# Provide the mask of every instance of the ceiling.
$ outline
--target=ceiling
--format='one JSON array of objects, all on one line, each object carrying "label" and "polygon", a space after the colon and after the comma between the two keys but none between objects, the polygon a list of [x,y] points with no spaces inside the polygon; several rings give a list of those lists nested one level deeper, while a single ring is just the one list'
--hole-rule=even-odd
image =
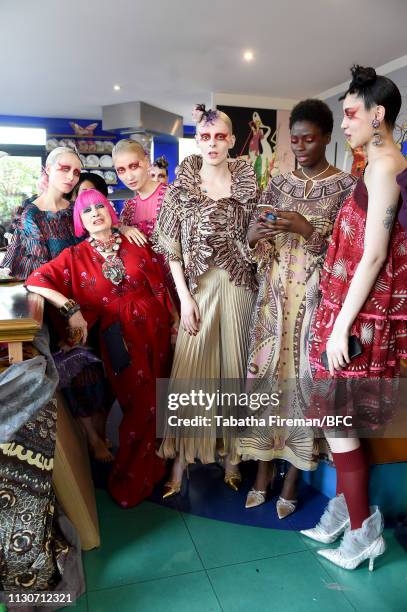
[{"label": "ceiling", "polygon": [[[2,50],[0,58],[0,114],[90,118],[100,118],[102,105],[135,100],[141,100],[184,116],[190,124],[190,108],[197,102],[210,103],[212,92],[298,99],[318,94],[347,80],[349,66],[356,62],[377,67],[407,54],[407,0],[256,0],[249,2],[242,0],[58,0],[0,0],[0,38]],[[243,49],[253,49],[256,60],[249,64],[242,61]],[[122,85],[119,92],[112,91],[115,83]]]}]

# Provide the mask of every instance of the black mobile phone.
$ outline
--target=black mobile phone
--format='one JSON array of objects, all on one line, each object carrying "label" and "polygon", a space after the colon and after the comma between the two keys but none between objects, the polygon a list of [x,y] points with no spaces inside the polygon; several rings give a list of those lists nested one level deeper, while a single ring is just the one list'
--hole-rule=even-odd
[{"label": "black mobile phone", "polygon": [[123,336],[121,326],[119,321],[116,321],[101,333],[104,342],[108,353],[110,364],[114,373],[119,374],[130,365],[131,361],[130,355],[127,349]]},{"label": "black mobile phone", "polygon": [[[348,341],[348,347],[349,357],[351,360],[358,356],[362,354],[363,348],[358,337],[355,335],[350,335]],[[321,355],[321,362],[327,371],[329,368],[327,354],[325,350]]]}]

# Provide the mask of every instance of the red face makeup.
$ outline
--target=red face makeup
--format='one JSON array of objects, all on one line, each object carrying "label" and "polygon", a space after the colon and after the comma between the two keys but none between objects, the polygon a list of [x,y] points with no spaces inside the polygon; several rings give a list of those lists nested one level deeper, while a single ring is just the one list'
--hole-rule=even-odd
[{"label": "red face makeup", "polygon": [[150,178],[148,160],[139,159],[136,153],[132,151],[123,152],[116,156],[114,163],[117,174],[122,182],[129,188],[134,191],[139,191],[143,189],[143,187]]},{"label": "red face makeup", "polygon": [[[138,160],[137,162],[133,162],[128,165],[128,169],[131,171],[137,170],[140,166],[140,162]],[[122,166],[117,166],[116,169],[117,174],[123,174],[125,171],[126,173],[126,168]]]},{"label": "red face makeup", "polygon": [[[58,162],[57,161],[58,170],[63,172],[68,173],[72,170],[72,166],[67,164],[62,164]],[[80,169],[74,167],[73,172],[74,177],[75,177],[79,178],[80,174]]]},{"label": "red face makeup", "polygon": [[371,117],[372,111],[366,110],[363,100],[354,94],[348,94],[345,99],[343,105],[343,118],[341,126],[344,132],[345,137],[352,148],[363,146],[368,143],[372,136],[372,132]]},{"label": "red face makeup", "polygon": [[[218,141],[223,141],[227,139],[228,135],[228,133],[220,132],[214,134],[214,139]],[[209,133],[199,133],[199,139],[206,142],[210,140],[211,138],[211,134]]]},{"label": "red face makeup", "polygon": [[222,119],[218,118],[212,123],[208,123],[198,127],[196,138],[197,143],[203,158],[204,163],[214,166],[224,163],[227,158],[229,151],[233,146],[235,141],[234,137],[230,132],[226,123]]},{"label": "red face makeup", "polygon": [[319,126],[309,121],[297,121],[292,125],[290,138],[291,148],[299,164],[303,167],[312,167],[325,157],[325,151],[327,143],[327,135],[322,133]]},{"label": "red face makeup", "polygon": [[80,161],[75,154],[65,153],[57,158],[54,165],[47,165],[47,170],[49,178],[49,184],[64,194],[67,194],[72,191],[79,179],[81,166]]},{"label": "red face makeup", "polygon": [[344,110],[344,116],[350,119],[354,118],[357,113],[359,106],[354,106],[356,107],[349,107],[345,109]]}]

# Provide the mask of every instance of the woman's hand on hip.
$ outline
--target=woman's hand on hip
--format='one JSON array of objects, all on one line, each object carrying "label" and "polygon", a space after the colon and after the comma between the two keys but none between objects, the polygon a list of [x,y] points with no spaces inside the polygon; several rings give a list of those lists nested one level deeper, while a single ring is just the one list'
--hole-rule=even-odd
[{"label": "woman's hand on hip", "polygon": [[141,232],[138,228],[130,226],[122,225],[119,229],[120,233],[122,233],[130,242],[138,245],[139,246],[144,246],[148,241],[147,237]]},{"label": "woman's hand on hip", "polygon": [[181,321],[184,328],[186,332],[190,334],[195,336],[199,332],[200,326],[200,315],[198,306],[190,294],[181,299]]}]

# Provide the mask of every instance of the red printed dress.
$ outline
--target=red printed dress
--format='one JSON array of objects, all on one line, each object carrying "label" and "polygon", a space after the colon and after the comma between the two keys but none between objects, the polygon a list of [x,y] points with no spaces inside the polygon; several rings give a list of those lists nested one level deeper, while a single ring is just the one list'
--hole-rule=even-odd
[{"label": "red printed dress", "polygon": [[[394,408],[390,395],[394,390],[394,381],[399,375],[400,359],[407,357],[407,234],[397,219],[390,238],[387,258],[368,297],[353,324],[350,335],[356,335],[361,343],[363,350],[361,355],[353,359],[346,369],[335,373],[335,380],[342,379],[342,384],[337,384],[335,394],[331,390],[324,399],[327,387],[312,404],[319,414],[347,414],[359,416],[357,423],[373,426],[386,421]],[[352,279],[363,254],[368,201],[368,193],[364,181],[360,177],[353,192],[345,202],[336,221],[325,261],[321,283],[322,299],[315,316],[310,359],[315,369],[315,380],[327,379],[329,375],[321,362],[321,356],[347,294]],[[407,168],[396,178],[403,191],[407,185]],[[344,383],[353,380],[351,384]]]},{"label": "red printed dress", "polygon": [[73,298],[80,304],[82,313],[90,327],[99,320],[101,333],[115,322],[120,321],[123,336],[131,359],[130,365],[119,374],[115,375],[112,370],[106,346],[101,338],[102,357],[111,385],[123,411],[123,417],[120,427],[120,446],[114,462],[109,481],[109,490],[116,501],[124,507],[134,506],[151,494],[154,484],[164,475],[164,462],[158,458],[155,452],[156,398],[155,390],[156,378],[169,376],[170,334],[170,318],[173,313],[161,270],[156,257],[149,247],[140,247],[130,243],[124,237],[118,253],[124,264],[127,273],[120,285],[115,286],[102,275],[103,257],[93,249],[87,240],[78,245],[64,250],[60,255],[31,274],[27,280],[26,284],[56,290],[68,298]]}]

